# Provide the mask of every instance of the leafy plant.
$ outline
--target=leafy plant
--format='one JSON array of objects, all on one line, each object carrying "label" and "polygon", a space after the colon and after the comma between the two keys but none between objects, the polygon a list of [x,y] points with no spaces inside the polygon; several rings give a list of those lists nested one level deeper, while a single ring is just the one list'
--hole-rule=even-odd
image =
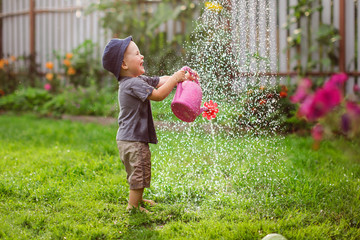
[{"label": "leafy plant", "polygon": [[58,117],[63,114],[78,115],[85,115],[108,116],[114,117],[118,114],[116,93],[113,89],[105,88],[100,89],[95,85],[86,88],[80,87],[77,88],[69,86],[62,92],[55,95],[44,89],[32,88],[25,88],[17,90],[13,93],[0,98],[0,110],[23,112],[30,111],[44,115]]},{"label": "leafy plant", "polygon": [[71,52],[65,54],[58,52],[54,53],[60,64],[60,68],[64,70],[63,74],[64,74],[66,80],[71,84],[76,87],[82,86],[83,87],[89,87],[92,82],[96,83],[99,88],[105,85],[103,81],[105,76],[105,71],[102,67],[101,60],[98,58],[94,57],[98,47],[98,45],[90,40],[86,40],[78,46]]},{"label": "leafy plant", "polygon": [[43,89],[31,88],[21,88],[13,93],[0,98],[0,110],[23,111],[39,111],[42,106],[43,105],[52,98],[51,94],[47,91]]},{"label": "leafy plant", "polygon": [[84,115],[107,116],[115,116],[118,114],[116,92],[108,88],[103,88],[99,89],[96,85],[92,85],[86,88],[80,87],[77,88],[69,87],[63,93],[56,96],[50,101],[46,103],[43,107],[43,113],[45,113],[57,116],[64,113],[72,115]]},{"label": "leafy plant", "polygon": [[17,59],[13,56],[10,58],[4,58],[0,59],[0,87],[2,92],[1,92],[0,96],[5,94],[6,93],[13,92],[17,87],[18,83],[16,80],[16,78],[14,70],[14,63]]},{"label": "leafy plant", "polygon": [[0,96],[13,93],[19,86],[34,86],[38,85],[38,80],[40,76],[37,71],[32,71],[29,69],[36,69],[37,65],[30,56],[16,56],[18,57],[12,55],[4,58],[0,59]]},{"label": "leafy plant", "polygon": [[[131,0],[126,2],[122,1],[103,0],[98,3],[91,4],[87,11],[89,13],[98,10],[104,14],[101,19],[101,23],[103,28],[111,31],[114,37],[122,38],[131,35],[145,58],[146,69],[148,74],[167,74],[175,68],[178,68],[180,65],[182,46],[184,39],[188,38],[188,34],[192,29],[192,22],[195,5],[192,1],[188,0],[179,1],[175,4],[169,0],[158,2],[155,11],[153,8],[153,3],[148,5],[137,0]],[[181,20],[186,21],[187,31],[184,37],[183,34],[175,34],[172,41],[167,41],[167,35],[166,31],[161,31],[158,27],[170,20]],[[143,7],[139,7],[140,3]]]},{"label": "leafy plant", "polygon": [[247,92],[240,102],[239,107],[241,110],[238,120],[240,130],[254,132],[265,131],[274,133],[294,131],[298,128],[299,121],[290,120],[294,115],[296,109],[295,105],[290,102],[288,98],[288,88],[284,85],[277,85],[273,86],[250,87]]},{"label": "leafy plant", "polygon": [[[321,13],[323,9],[322,5],[317,5],[317,0],[299,0],[296,5],[289,7],[294,11],[288,16],[288,20],[285,28],[289,30],[294,26],[295,28],[291,33],[287,40],[289,46],[284,50],[295,49],[296,55],[290,60],[295,62],[294,70],[296,70],[300,76],[305,76],[307,72],[308,72],[318,67],[322,71],[333,69],[338,63],[339,47],[337,43],[341,39],[337,28],[331,25],[323,23],[320,23],[318,30],[313,32],[311,25],[311,16],[316,13]],[[301,44],[306,41],[309,46],[306,65],[304,66],[300,63],[301,57],[304,54],[301,50]],[[318,60],[313,58],[312,55],[315,52],[319,52],[323,55]],[[305,32],[301,22],[307,22],[307,31]],[[316,44],[312,44],[312,34],[315,34]]]}]

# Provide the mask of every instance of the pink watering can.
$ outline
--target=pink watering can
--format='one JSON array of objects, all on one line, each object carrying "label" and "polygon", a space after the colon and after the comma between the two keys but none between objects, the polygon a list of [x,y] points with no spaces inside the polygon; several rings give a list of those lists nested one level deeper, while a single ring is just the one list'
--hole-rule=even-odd
[{"label": "pink watering can", "polygon": [[171,108],[175,116],[181,120],[187,122],[193,122],[201,113],[209,120],[216,117],[216,113],[218,112],[217,105],[211,101],[203,105],[206,107],[201,107],[202,96],[202,92],[201,88],[199,84],[198,77],[190,68],[185,66],[181,69],[188,72],[195,80],[193,81],[186,81],[178,83],[177,88],[175,95],[171,104]]}]

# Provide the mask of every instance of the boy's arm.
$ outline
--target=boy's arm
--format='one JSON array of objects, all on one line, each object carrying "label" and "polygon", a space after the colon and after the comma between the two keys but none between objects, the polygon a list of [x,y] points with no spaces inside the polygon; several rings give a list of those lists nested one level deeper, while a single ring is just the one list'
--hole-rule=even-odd
[{"label": "boy's arm", "polygon": [[[173,88],[177,85],[178,82],[181,82],[185,80],[185,71],[181,70],[179,70],[179,71],[175,73],[170,77],[161,77],[158,86],[160,85],[160,86],[158,89],[154,89],[150,95],[148,97],[149,100],[157,101],[161,101],[165,99],[171,92]],[[163,82],[161,86],[160,84],[161,80],[161,78],[163,78]]]},{"label": "boy's arm", "polygon": [[[161,87],[164,83],[165,84],[168,79],[172,77],[170,76],[162,76],[161,75],[160,80],[157,86],[155,87],[157,88]],[[191,76],[187,71],[185,74],[185,79],[188,80],[195,80],[195,77]],[[198,77],[198,76],[196,72],[194,71],[196,75],[197,79]]]},{"label": "boy's arm", "polygon": [[157,88],[161,87],[171,76],[162,76],[161,75],[160,80],[157,86],[155,87]]}]

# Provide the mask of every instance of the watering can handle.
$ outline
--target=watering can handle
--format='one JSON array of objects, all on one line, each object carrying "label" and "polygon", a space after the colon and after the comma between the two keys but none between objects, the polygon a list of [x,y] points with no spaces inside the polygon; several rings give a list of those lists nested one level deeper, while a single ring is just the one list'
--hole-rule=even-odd
[{"label": "watering can handle", "polygon": [[189,67],[187,66],[185,66],[181,68],[181,70],[186,71],[193,77],[194,77],[195,80],[194,81],[199,84],[198,78],[194,71]]}]

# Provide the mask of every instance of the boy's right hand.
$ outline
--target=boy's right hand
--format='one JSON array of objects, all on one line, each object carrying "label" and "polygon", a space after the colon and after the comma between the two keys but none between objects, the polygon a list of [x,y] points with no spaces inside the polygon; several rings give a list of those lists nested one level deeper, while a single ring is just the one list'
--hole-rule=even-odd
[{"label": "boy's right hand", "polygon": [[177,83],[182,82],[185,80],[185,72],[184,70],[180,70],[176,72],[172,75],[172,79],[173,78],[175,79]]}]

